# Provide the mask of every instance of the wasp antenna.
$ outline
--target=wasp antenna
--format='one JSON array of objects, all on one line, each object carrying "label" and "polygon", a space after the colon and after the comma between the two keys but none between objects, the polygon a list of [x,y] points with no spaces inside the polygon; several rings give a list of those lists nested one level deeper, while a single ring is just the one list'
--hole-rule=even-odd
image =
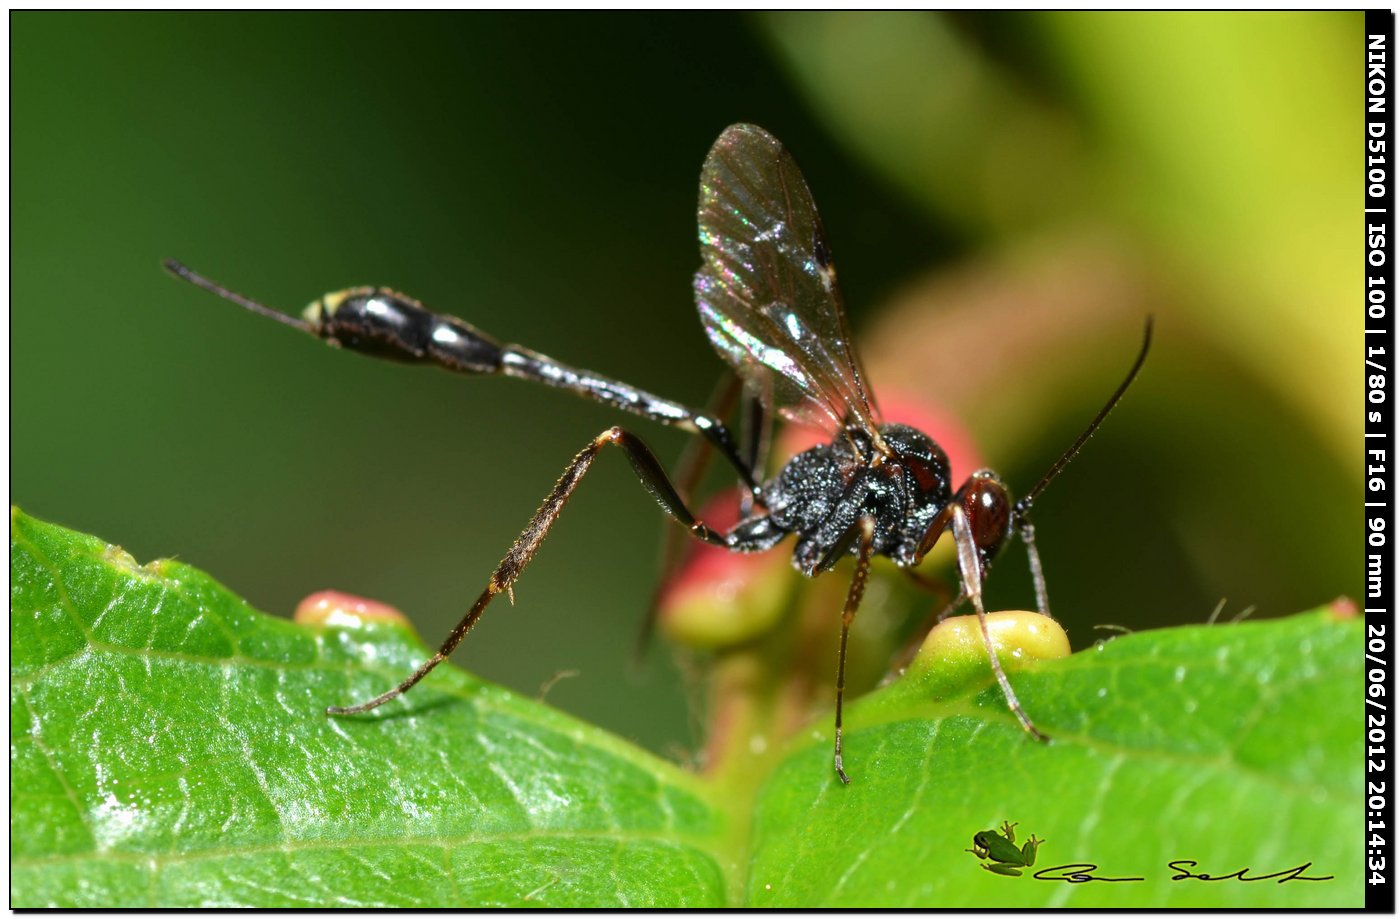
[{"label": "wasp antenna", "polygon": [[1088,426],[1069,448],[1052,466],[1026,496],[1016,503],[1013,515],[1019,519],[1024,518],[1030,510],[1035,500],[1044,489],[1068,464],[1077,454],[1084,444],[1096,431],[1110,412],[1116,406],[1136,377],[1144,363],[1151,344],[1153,329],[1153,317],[1149,315],[1146,320],[1141,348],[1131,368],[1125,378]]},{"label": "wasp antenna", "polygon": [[163,267],[174,276],[190,283],[252,312],[315,335],[315,329],[311,323],[266,306],[234,291],[195,272],[177,260],[168,258],[163,261]]}]

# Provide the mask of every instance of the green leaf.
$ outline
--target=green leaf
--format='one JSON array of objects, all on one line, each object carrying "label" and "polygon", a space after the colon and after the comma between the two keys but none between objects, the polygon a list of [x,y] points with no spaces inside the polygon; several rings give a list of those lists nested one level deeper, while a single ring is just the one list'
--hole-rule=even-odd
[{"label": "green leaf", "polygon": [[[1329,610],[1267,623],[1175,629],[1129,636],[1014,675],[1019,698],[1053,742],[1037,745],[1019,731],[988,676],[962,682],[937,669],[900,681],[850,707],[846,747],[854,784],[843,788],[832,774],[826,719],[782,751],[754,752],[749,768],[716,769],[727,780],[703,780],[599,730],[446,666],[401,701],[356,719],[328,720],[324,705],[368,698],[406,674],[426,652],[401,624],[360,619],[310,628],[256,613],[201,572],[167,560],[140,567],[119,549],[15,513],[11,517],[11,897],[13,906],[385,905],[632,906],[985,906],[990,905],[1357,906],[1362,902],[1361,621]],[[967,851],[972,835],[1004,820],[1046,841],[1025,877],[992,875]],[[1331,881],[1172,881],[1172,859],[1196,859],[1196,872],[1265,874],[1313,862],[1305,873]],[[1095,862],[1101,876],[1142,876],[1143,882],[1074,884],[1035,880],[1032,872],[1070,862]]]},{"label": "green leaf", "polygon": [[401,626],[366,623],[349,628],[311,629],[256,613],[198,570],[166,560],[143,567],[101,542],[12,514],[12,906],[576,905],[696,906],[722,903],[728,882],[718,855],[724,825],[697,779],[603,732],[448,667],[381,716],[334,720],[322,714],[326,704],[368,698],[403,677],[425,655],[420,644]]},{"label": "green leaf", "polygon": [[[754,905],[894,906],[1273,907],[1362,906],[1362,686],[1360,622],[1326,611],[1269,622],[1170,629],[1118,638],[1071,657],[1045,663],[1014,680],[1021,704],[1053,739],[1047,745],[1028,741],[993,686],[976,695],[945,698],[932,673],[921,685],[901,683],[851,709],[846,759],[859,767],[848,790],[832,786],[820,773],[831,757],[826,736],[795,753],[767,783],[755,824],[756,846],[749,891]],[[1015,820],[1021,835],[1043,838],[1034,870],[1077,862],[1099,864],[1098,877],[1145,877],[1143,882],[1070,884],[1001,877],[972,867],[971,835]],[[1196,860],[1192,873],[1262,875],[1312,862],[1308,876],[1335,876],[1323,882],[1173,881],[1169,861]]]}]

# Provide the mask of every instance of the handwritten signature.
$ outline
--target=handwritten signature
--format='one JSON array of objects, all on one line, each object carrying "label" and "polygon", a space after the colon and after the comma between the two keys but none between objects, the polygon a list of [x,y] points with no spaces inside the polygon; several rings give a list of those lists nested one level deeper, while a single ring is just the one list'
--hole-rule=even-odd
[{"label": "handwritten signature", "polygon": [[[1228,874],[1216,875],[1191,870],[1200,866],[1196,860],[1182,859],[1168,862],[1168,867],[1173,870],[1172,881],[1194,880],[1207,882],[1232,880],[1246,882],[1273,880],[1280,884],[1292,881],[1318,881],[1333,880],[1334,876],[1312,877],[1303,873],[1313,866],[1309,861],[1295,867],[1267,874],[1257,875],[1249,874],[1254,869],[1246,867]],[[1037,880],[1058,881],[1074,884],[1093,882],[1132,882],[1145,881],[1145,877],[1114,877],[1102,876],[1092,873],[1099,870],[1099,865],[1092,863],[1071,863],[1037,870],[1032,876]]]}]

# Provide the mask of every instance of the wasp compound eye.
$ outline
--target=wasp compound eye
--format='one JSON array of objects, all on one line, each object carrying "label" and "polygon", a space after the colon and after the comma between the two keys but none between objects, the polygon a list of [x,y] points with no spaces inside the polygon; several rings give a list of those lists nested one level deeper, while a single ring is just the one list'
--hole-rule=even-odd
[{"label": "wasp compound eye", "polygon": [[1005,542],[1009,533],[1011,510],[1010,498],[1000,480],[990,473],[979,473],[968,483],[963,500],[965,512],[969,520],[974,539],[979,549],[988,552],[996,550]]}]

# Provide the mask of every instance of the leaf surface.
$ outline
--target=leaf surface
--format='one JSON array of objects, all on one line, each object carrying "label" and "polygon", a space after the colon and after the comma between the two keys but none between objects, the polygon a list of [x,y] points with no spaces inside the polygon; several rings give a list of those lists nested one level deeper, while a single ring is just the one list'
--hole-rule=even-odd
[{"label": "leaf surface", "polygon": [[[1360,619],[1341,620],[1328,610],[1268,622],[1174,628],[1127,636],[1017,675],[1014,683],[1023,706],[1052,738],[1046,745],[1030,741],[1010,715],[995,685],[966,696],[936,678],[902,682],[854,707],[847,720],[847,762],[858,764],[848,790],[824,781],[831,753],[825,732],[790,758],[766,784],[755,825],[755,855],[749,890],[754,905],[892,906],[1275,907],[1362,905],[1362,684]],[[977,869],[970,848],[973,833],[998,827],[1005,819],[1019,823],[1019,840],[1033,834],[1046,841],[1024,877],[1008,878]],[[1306,876],[1334,876],[1331,881],[1172,880],[1177,873],[1228,875],[1248,866],[1253,877],[1307,864]],[[1036,881],[1032,872],[1072,863],[1094,863],[1096,877],[1143,877],[1134,883]]]},{"label": "leaf surface", "polygon": [[14,906],[330,906],[527,905],[698,906],[722,902],[727,881],[716,857],[722,822],[695,778],[604,732],[447,667],[401,702],[355,719],[329,719],[326,704],[368,698],[402,678],[425,654],[420,644],[400,625],[348,621],[341,627],[311,629],[255,612],[201,572],[167,560],[142,567],[104,543],[16,515],[12,516],[12,900]]},{"label": "leaf surface", "polygon": [[[1126,636],[1013,676],[1022,704],[1053,740],[1037,745],[1019,730],[989,678],[931,666],[861,700],[848,710],[847,761],[854,784],[843,788],[833,776],[825,717],[783,751],[757,758],[745,785],[706,781],[602,731],[448,666],[400,701],[354,719],[327,719],[325,705],[368,698],[403,677],[427,652],[400,623],[347,617],[314,628],[259,614],[200,571],[168,560],[140,566],[114,546],[13,513],[11,566],[11,897],[13,906],[863,906],[1357,906],[1362,903],[1361,621],[1330,609],[1267,623],[1173,629]],[[1024,877],[995,876],[967,851],[973,835],[1005,820],[1046,841]],[[1172,860],[1191,873],[1264,875],[1312,863],[1301,873],[1333,880],[1173,880]],[[1121,883],[1036,880],[1033,872],[1070,863],[1096,863],[1095,876],[1145,878]]]}]

